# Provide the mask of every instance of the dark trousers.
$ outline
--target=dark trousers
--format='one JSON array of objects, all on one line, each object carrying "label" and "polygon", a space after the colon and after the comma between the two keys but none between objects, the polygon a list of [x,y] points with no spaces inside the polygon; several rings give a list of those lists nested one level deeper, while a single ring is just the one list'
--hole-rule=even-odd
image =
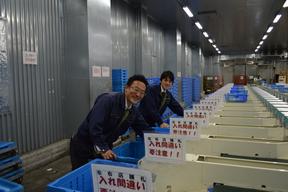
[{"label": "dark trousers", "polygon": [[100,155],[95,154],[95,153],[92,146],[84,142],[77,138],[77,136],[73,136],[70,141],[70,157],[72,166],[72,170],[76,169],[87,163],[92,160],[96,158],[102,158],[102,156]]}]

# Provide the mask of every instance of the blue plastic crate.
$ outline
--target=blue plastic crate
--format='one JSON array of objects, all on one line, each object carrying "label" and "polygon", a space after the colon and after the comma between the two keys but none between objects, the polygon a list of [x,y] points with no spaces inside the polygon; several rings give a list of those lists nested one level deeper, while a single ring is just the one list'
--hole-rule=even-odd
[{"label": "blue plastic crate", "polygon": [[21,164],[22,162],[19,155],[16,155],[14,156],[0,160],[0,170],[2,170],[17,164]]},{"label": "blue plastic crate", "polygon": [[17,149],[16,148],[16,144],[13,142],[6,142],[0,141],[0,154],[2,154],[9,151]]},{"label": "blue plastic crate", "polygon": [[248,95],[245,95],[228,93],[229,94],[225,94],[225,98],[226,102],[247,102],[247,99]]},{"label": "blue plastic crate", "polygon": [[117,166],[124,167],[133,168],[137,168],[137,165],[133,164],[111,161],[109,160],[95,159],[86,164],[79,168],[71,172],[51,183],[47,185],[47,192],[92,192],[93,190],[92,168],[91,164],[100,164]]},{"label": "blue plastic crate", "polygon": [[137,164],[139,160],[145,156],[145,148],[144,143],[141,139],[140,141],[133,141],[125,143],[122,145],[118,146],[113,149],[114,153],[117,155],[117,159],[115,160],[119,161],[129,163]]},{"label": "blue plastic crate", "polygon": [[246,90],[236,90],[238,89],[234,90],[236,89],[232,90],[231,88],[230,93],[235,93],[242,94],[243,96],[243,94],[247,95],[248,93],[248,91]]},{"label": "blue plastic crate", "polygon": [[0,192],[23,192],[23,186],[19,184],[3,179],[0,178]]},{"label": "blue plastic crate", "polygon": [[18,168],[20,169],[17,169],[6,174],[1,176],[1,178],[7,179],[7,180],[11,181],[15,181],[15,180],[20,178],[24,176],[24,169],[22,168]]}]

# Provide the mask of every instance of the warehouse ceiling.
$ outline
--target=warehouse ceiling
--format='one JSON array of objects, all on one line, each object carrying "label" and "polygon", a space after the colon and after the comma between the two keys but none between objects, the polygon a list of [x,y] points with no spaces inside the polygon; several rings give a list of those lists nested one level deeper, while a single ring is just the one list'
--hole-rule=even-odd
[{"label": "warehouse ceiling", "polygon": [[[288,9],[281,8],[286,0],[130,0],[130,2],[139,3],[144,7],[149,15],[164,28],[173,28],[177,27],[182,33],[184,37],[190,44],[201,47],[205,55],[213,55],[218,54],[212,46],[195,25],[195,21],[199,21],[203,27],[203,30],[207,32],[222,53],[226,55],[245,54],[252,54],[256,48],[269,27],[272,23],[275,16],[281,11],[282,16],[279,22],[274,25],[274,28],[262,45],[258,52],[266,54],[280,54],[288,49]],[[188,6],[194,15],[194,18],[189,18],[183,10],[182,6]]]}]

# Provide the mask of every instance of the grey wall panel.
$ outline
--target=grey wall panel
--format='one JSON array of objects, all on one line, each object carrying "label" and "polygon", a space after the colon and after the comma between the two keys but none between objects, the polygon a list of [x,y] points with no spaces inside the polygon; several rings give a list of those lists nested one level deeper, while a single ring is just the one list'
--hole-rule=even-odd
[{"label": "grey wall panel", "polygon": [[[1,115],[1,121],[6,123],[1,124],[1,130],[6,130],[4,135],[0,135],[1,139],[10,139],[17,142],[19,150],[22,153],[38,148],[56,141],[64,137],[62,126],[61,89],[60,76],[60,67],[63,63],[63,51],[62,14],[62,0],[0,0],[1,16],[7,19],[7,27],[8,33],[7,37],[8,55],[9,53],[8,62],[10,63],[11,101],[11,112],[7,115]],[[23,51],[34,51],[38,53],[38,65],[23,65],[22,55]]]},{"label": "grey wall panel", "polygon": [[223,67],[222,69],[224,81],[224,84],[231,83],[233,83],[233,66],[228,66],[230,67]]},{"label": "grey wall panel", "polygon": [[[96,0],[87,0],[88,18],[88,47],[89,55],[90,77],[90,105],[92,106],[94,102],[96,97],[100,94],[104,92],[111,91],[112,85],[111,78],[112,56],[112,49],[111,26],[111,5],[110,1]],[[92,66],[102,66],[110,68],[110,77],[92,77]]]},{"label": "grey wall panel", "polygon": [[196,75],[201,76],[201,65],[200,60],[199,49],[192,49],[192,75]]},{"label": "grey wall panel", "polygon": [[137,65],[141,65],[135,68],[140,70],[136,72],[141,73],[148,77],[152,77],[159,76],[163,70],[164,66],[164,33],[162,28],[155,24],[147,15],[145,11],[141,10],[141,27],[137,27],[137,30],[141,30],[139,40],[141,43],[141,60],[140,64],[138,61]]},{"label": "grey wall panel", "polygon": [[135,10],[126,3],[122,1],[116,0],[111,0],[111,16],[112,38],[112,64],[113,68],[124,68],[128,69],[128,76],[135,74],[136,52],[136,14]]},{"label": "grey wall panel", "polygon": [[76,130],[87,114],[90,108],[90,93],[89,66],[88,43],[88,34],[87,11],[87,0],[65,0],[64,7],[64,32],[65,36],[64,47],[64,64],[62,67],[63,74],[62,77],[63,96],[62,100],[63,104],[63,108],[64,128],[66,136],[70,137]]}]

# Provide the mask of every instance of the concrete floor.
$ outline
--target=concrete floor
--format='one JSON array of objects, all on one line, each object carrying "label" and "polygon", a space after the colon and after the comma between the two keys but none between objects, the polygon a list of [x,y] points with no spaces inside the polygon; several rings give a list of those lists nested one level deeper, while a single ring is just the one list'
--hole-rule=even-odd
[{"label": "concrete floor", "polygon": [[45,192],[47,184],[48,184],[53,181],[71,171],[71,169],[70,156],[68,155],[50,163],[45,166],[35,170],[25,173],[22,185],[24,186],[24,191],[27,192]]}]

